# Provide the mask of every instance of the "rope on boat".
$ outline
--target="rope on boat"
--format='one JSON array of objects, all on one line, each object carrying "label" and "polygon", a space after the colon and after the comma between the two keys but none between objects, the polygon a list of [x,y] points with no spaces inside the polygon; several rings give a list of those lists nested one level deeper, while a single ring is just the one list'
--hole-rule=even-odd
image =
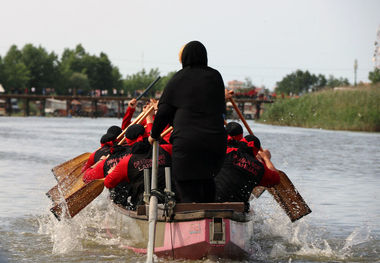
[{"label": "rope on boat", "polygon": [[157,208],[164,211],[164,216],[166,221],[171,220],[174,214],[173,211],[175,204],[176,204],[174,196],[174,193],[170,191],[165,191],[163,192],[157,189],[151,189],[150,193],[152,196],[156,196],[158,200],[158,202],[164,204],[164,208],[158,207]]}]

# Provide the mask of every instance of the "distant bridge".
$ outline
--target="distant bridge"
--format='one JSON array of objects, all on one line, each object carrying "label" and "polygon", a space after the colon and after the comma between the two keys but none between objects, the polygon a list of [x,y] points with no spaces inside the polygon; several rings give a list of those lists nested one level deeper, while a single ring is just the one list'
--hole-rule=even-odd
[{"label": "distant bridge", "polygon": [[[46,101],[49,99],[64,101],[66,104],[66,108],[65,115],[68,116],[72,115],[73,105],[74,100],[81,102],[82,101],[91,101],[91,108],[89,114],[90,117],[98,117],[99,107],[99,103],[113,101],[117,102],[117,108],[116,117],[121,118],[125,111],[125,102],[131,100],[131,97],[123,96],[87,96],[55,95],[42,95],[20,94],[0,94],[0,99],[5,100],[5,104],[4,106],[6,115],[11,116],[13,112],[11,99],[23,100],[23,106],[22,110],[24,116],[30,116],[30,101],[39,102],[39,106],[40,116],[46,116]],[[272,103],[274,100],[259,100],[248,98],[244,99],[235,99],[235,100],[243,114],[249,116],[255,113],[255,118],[259,118],[261,106],[262,103]],[[148,98],[142,98],[141,101],[148,101]],[[142,110],[143,104],[140,104],[140,111]],[[250,108],[255,107],[255,112]]]}]

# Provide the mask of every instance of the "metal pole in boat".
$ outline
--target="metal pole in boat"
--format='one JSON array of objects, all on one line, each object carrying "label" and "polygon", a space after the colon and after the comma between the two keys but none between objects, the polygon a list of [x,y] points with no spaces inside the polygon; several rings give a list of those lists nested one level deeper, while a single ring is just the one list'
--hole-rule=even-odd
[{"label": "metal pole in boat", "polygon": [[146,204],[148,204],[150,200],[149,201],[150,193],[150,170],[148,169],[144,169],[144,194],[143,196],[145,205]]},{"label": "metal pole in boat", "polygon": [[165,184],[166,188],[165,191],[171,192],[171,167],[165,167]]},{"label": "metal pole in boat", "polygon": [[[149,236],[147,248],[147,258],[146,263],[153,263],[154,261],[153,257],[154,251],[155,233],[156,229],[157,211],[157,205],[158,201],[156,196],[155,195],[151,195],[150,199],[149,210]],[[152,166],[152,174],[151,189],[157,189],[158,164],[158,141],[154,141],[153,143]]]}]

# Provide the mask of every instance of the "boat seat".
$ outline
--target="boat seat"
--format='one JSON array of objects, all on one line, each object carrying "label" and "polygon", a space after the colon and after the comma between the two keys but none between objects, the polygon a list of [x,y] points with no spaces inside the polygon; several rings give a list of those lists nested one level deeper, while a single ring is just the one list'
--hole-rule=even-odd
[{"label": "boat seat", "polygon": [[[240,202],[227,202],[225,203],[178,203],[174,208],[174,214],[170,221],[185,221],[201,219],[208,218],[215,218],[215,217],[232,219],[236,221],[242,222],[246,222],[250,220],[250,215],[244,212],[244,203]],[[147,211],[149,211],[148,205],[139,205],[134,213],[129,213],[130,216],[137,218],[137,217],[142,219],[147,217]],[[165,221],[169,219],[163,216],[163,213],[159,209],[158,221]]]},{"label": "boat seat", "polygon": [[224,203],[177,203],[175,207],[174,208],[174,213],[185,212],[197,211],[202,210],[232,210],[236,212],[244,212],[244,203],[242,202],[226,202]]}]

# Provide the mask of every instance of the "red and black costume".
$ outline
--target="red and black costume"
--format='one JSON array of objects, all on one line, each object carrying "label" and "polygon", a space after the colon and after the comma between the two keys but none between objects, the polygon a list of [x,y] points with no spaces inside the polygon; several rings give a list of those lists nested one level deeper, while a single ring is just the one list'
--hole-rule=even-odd
[{"label": "red and black costume", "polygon": [[227,148],[227,153],[223,167],[215,179],[216,183],[216,202],[245,202],[247,206],[252,191],[255,186],[264,186],[269,187],[279,183],[279,172],[270,169],[256,158],[260,144],[255,143],[254,138],[258,139],[254,135],[249,135],[240,141],[238,148],[230,147]]},{"label": "red and black costume", "polygon": [[226,126],[227,138],[227,147],[238,147],[239,143],[240,140],[243,139],[243,129],[241,125],[239,123],[235,122],[229,122]]},{"label": "red and black costume", "polygon": [[90,168],[86,170],[83,176],[83,181],[87,183],[88,183],[94,180],[103,178],[107,176],[109,171],[111,168],[116,166],[120,161],[124,157],[131,152],[131,147],[127,145],[116,145],[110,150],[110,154],[107,159],[105,159],[99,162],[94,168]]},{"label": "red and black costume", "polygon": [[[144,181],[143,170],[152,168],[152,147],[147,140],[140,134],[135,140],[130,153],[121,160],[112,172],[107,175],[104,183],[106,187],[111,189],[111,197],[115,203],[117,203],[128,206],[132,209],[138,205],[143,203]],[[170,144],[166,144],[159,147],[158,167],[158,190],[164,191],[165,185],[165,172],[164,167],[171,167],[171,151],[172,146]],[[129,196],[131,200],[127,200]]]},{"label": "red and black costume", "polygon": [[123,118],[122,123],[121,129],[124,130],[131,124],[131,120],[135,111],[135,108],[129,107],[127,107],[126,111]]},{"label": "red and black costume", "polygon": [[86,163],[83,167],[82,169],[82,173],[84,172],[93,165],[97,162],[99,161],[102,156],[107,156],[110,152],[118,136],[122,131],[120,127],[116,126],[110,126],[112,127],[108,128],[107,133],[102,136],[100,141],[101,145],[101,147],[90,155],[89,158]]}]

